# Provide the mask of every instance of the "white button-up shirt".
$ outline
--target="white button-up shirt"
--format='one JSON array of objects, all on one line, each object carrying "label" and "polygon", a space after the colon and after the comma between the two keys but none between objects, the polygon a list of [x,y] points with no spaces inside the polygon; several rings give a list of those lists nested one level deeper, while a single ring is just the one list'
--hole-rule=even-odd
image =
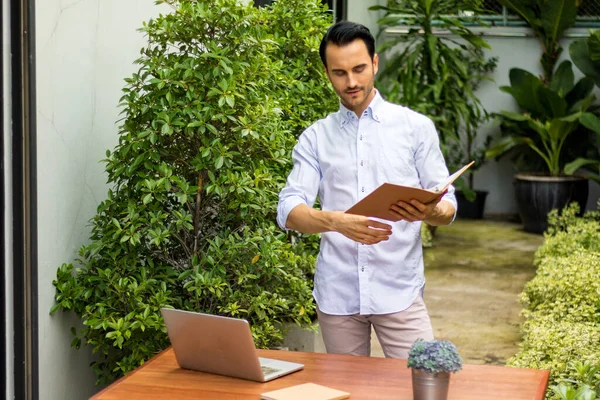
[{"label": "white button-up shirt", "polygon": [[[438,136],[433,123],[429,118],[404,107],[387,102],[377,93],[360,118],[341,104],[339,111],[315,123],[302,133],[293,151],[293,168],[279,197],[277,223],[284,229],[290,211],[301,203],[312,207],[318,194],[322,211],[345,211],[385,182],[425,188],[430,188],[444,181],[449,175],[440,149]],[[335,315],[370,314],[384,314],[402,311],[410,306],[424,285],[424,267],[420,232],[421,222],[383,221],[392,225],[392,234],[388,240],[374,245],[364,245],[351,240],[336,232],[324,232],[321,237],[320,250],[317,260],[313,296],[322,312]],[[454,188],[450,187],[443,199],[452,203],[456,207]]]}]

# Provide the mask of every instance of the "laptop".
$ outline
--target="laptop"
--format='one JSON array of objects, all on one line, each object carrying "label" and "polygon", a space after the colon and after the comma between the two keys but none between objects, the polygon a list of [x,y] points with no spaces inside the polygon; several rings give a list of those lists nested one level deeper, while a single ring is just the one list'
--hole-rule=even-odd
[{"label": "laptop", "polygon": [[249,324],[247,320],[173,309],[161,308],[161,313],[165,322],[168,334],[177,362],[181,368],[245,379],[260,382],[265,382],[299,370],[303,369],[303,364],[258,357],[256,351]]}]

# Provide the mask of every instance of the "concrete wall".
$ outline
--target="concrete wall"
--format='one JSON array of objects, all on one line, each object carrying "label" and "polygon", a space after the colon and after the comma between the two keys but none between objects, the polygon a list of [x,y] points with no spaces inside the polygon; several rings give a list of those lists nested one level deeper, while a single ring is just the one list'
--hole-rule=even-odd
[{"label": "concrete wall", "polygon": [[347,20],[354,22],[360,23],[368,27],[372,34],[375,36],[379,33],[379,28],[377,22],[379,18],[383,17],[384,12],[380,11],[370,11],[369,7],[376,5],[387,5],[387,0],[347,0]]},{"label": "concrete wall", "polygon": [[144,46],[144,37],[137,29],[159,11],[153,0],[40,0],[36,2],[38,183],[39,297],[39,365],[41,398],[48,400],[85,399],[99,389],[94,385],[95,377],[89,365],[92,359],[90,349],[78,351],[70,347],[72,338],[70,327],[79,324],[74,315],[60,312],[51,317],[48,312],[53,304],[55,290],[51,283],[60,264],[74,260],[79,247],[86,242],[89,234],[88,220],[95,214],[98,203],[106,197],[107,190],[103,164],[98,161],[104,158],[106,149],[113,148],[117,141],[118,104],[124,81],[136,68],[132,63],[139,55],[139,49]]}]

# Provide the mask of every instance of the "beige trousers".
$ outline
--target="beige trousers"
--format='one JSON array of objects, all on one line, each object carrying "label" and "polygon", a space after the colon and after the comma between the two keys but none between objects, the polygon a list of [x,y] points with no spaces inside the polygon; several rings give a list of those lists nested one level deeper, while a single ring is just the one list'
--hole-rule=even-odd
[{"label": "beige trousers", "polygon": [[406,310],[392,314],[368,315],[333,315],[322,313],[317,306],[318,321],[328,353],[357,355],[362,356],[370,356],[371,350],[371,326],[373,326],[385,356],[389,358],[396,358],[407,359],[411,345],[416,339],[433,340],[433,332],[429,316],[422,296],[418,295],[412,305]]}]

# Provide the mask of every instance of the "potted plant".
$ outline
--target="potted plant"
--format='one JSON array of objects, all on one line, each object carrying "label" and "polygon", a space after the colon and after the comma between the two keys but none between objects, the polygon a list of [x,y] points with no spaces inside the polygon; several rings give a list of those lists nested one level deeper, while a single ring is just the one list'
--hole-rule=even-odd
[{"label": "potted plant", "polygon": [[[520,2],[500,0],[502,4],[514,10],[528,23],[542,44],[544,50],[541,59],[544,74],[540,77],[518,68],[511,69],[509,74],[511,86],[501,86],[501,90],[513,96],[521,112],[502,111],[497,114],[502,122],[502,137],[487,151],[486,156],[496,158],[516,149],[521,150],[515,159],[521,166],[522,173],[515,174],[515,193],[524,229],[529,232],[542,233],[547,227],[547,213],[554,208],[561,209],[572,201],[579,202],[581,210],[585,209],[588,193],[587,178],[565,175],[564,170],[566,164],[578,157],[577,152],[585,152],[590,128],[586,122],[589,118],[588,112],[595,99],[592,93],[594,83],[591,78],[582,78],[575,84],[571,61],[564,61],[555,69],[556,61],[562,50],[560,39],[564,31],[575,23],[578,5],[575,1],[548,2],[543,0]],[[523,160],[527,166],[523,169]]]},{"label": "potted plant", "polygon": [[409,354],[407,365],[412,371],[413,396],[414,400],[443,400],[447,399],[448,389],[450,377],[450,373],[459,371],[462,367],[462,361],[454,344],[446,340],[436,340],[426,341],[419,339],[412,344]]},{"label": "potted plant", "polygon": [[521,109],[521,112],[500,111],[498,115],[503,124],[503,136],[487,151],[486,156],[497,158],[516,148],[525,148],[543,164],[546,168],[515,174],[515,193],[524,229],[529,232],[542,233],[547,229],[547,213],[555,208],[561,209],[572,201],[579,202],[581,210],[585,209],[588,193],[588,180],[584,177],[564,175],[564,168],[568,160],[565,144],[571,135],[576,136],[580,139],[588,133],[581,125],[593,128],[595,126],[587,124],[590,114],[586,112],[596,98],[591,93],[593,89],[593,81],[589,78],[583,78],[574,84],[574,76],[570,61],[564,61],[559,66],[548,87],[544,86],[542,79],[522,69],[514,68],[510,71],[510,86],[502,86],[501,90],[512,95]]},{"label": "potted plant", "polygon": [[[387,38],[377,49],[385,60],[385,67],[378,77],[378,87],[384,97],[428,116],[434,121],[440,137],[440,144],[450,170],[454,171],[472,160],[477,161],[467,174],[468,180],[459,179],[455,184],[460,199],[477,200],[476,204],[484,204],[486,193],[474,190],[473,172],[485,163],[484,153],[491,141],[478,136],[478,126],[488,119],[488,115],[475,93],[478,86],[495,69],[497,58],[485,58],[484,49],[490,49],[489,44],[480,36],[470,30],[465,23],[465,18],[449,17],[465,11],[479,12],[479,2],[463,0],[440,1],[420,0],[415,1],[389,0],[386,6],[372,6],[370,10],[384,10],[386,15],[378,21],[381,28],[380,34]],[[399,26],[408,26],[408,33],[400,35],[389,32]],[[439,35],[436,31],[448,31],[451,35]],[[480,23],[473,17],[467,20],[471,23]],[[459,212],[472,204],[467,206],[459,205]],[[474,213],[480,216],[483,212],[482,208]]]}]

